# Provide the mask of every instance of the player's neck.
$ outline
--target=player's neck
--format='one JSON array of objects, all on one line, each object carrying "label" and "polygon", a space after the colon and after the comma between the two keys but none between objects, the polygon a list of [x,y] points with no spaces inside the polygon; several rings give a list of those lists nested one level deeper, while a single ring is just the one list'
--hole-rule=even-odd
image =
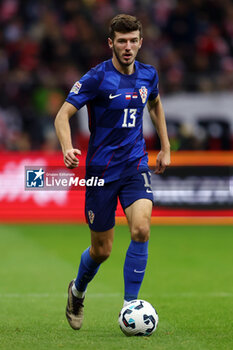
[{"label": "player's neck", "polygon": [[116,69],[121,73],[126,75],[130,75],[134,73],[135,69],[135,61],[134,61],[128,66],[122,65],[115,56],[113,56],[112,61],[113,64]]}]

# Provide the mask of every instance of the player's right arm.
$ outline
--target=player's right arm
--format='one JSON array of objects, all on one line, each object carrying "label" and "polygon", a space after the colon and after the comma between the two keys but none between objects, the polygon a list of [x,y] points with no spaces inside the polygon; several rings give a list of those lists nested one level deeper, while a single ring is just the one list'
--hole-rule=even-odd
[{"label": "player's right arm", "polygon": [[77,157],[77,155],[81,155],[81,151],[78,149],[73,148],[71,136],[71,131],[70,127],[69,120],[77,111],[77,108],[71,104],[67,102],[64,102],[64,103],[58,112],[56,116],[54,124],[59,141],[60,142],[64,158],[64,162],[66,166],[66,167],[71,169],[77,167],[79,163],[79,161]]}]

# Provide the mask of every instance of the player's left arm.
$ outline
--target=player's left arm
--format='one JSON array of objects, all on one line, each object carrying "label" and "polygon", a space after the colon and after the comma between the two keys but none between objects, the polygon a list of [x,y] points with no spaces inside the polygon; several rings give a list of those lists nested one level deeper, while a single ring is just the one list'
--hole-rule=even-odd
[{"label": "player's left arm", "polygon": [[168,137],[167,128],[166,123],[165,116],[161,100],[159,94],[155,99],[151,101],[149,99],[147,104],[151,119],[155,127],[157,132],[160,139],[161,149],[157,157],[155,173],[159,174],[164,172],[166,168],[166,167],[170,165],[170,143]]}]

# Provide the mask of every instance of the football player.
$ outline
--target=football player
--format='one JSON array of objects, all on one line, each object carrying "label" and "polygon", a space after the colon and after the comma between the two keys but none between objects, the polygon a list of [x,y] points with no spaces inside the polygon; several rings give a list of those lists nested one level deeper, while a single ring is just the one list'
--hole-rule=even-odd
[{"label": "football player", "polygon": [[81,151],[72,145],[69,120],[82,106],[87,105],[89,119],[90,137],[86,161],[86,179],[93,176],[104,179],[104,186],[94,186],[86,187],[85,208],[86,217],[91,233],[91,245],[82,253],[78,273],[76,279],[70,282],[68,289],[68,300],[66,310],[66,316],[71,327],[76,330],[81,328],[83,321],[83,310],[85,294],[88,283],[92,280],[101,265],[110,255],[114,237],[115,213],[118,197],[126,216],[131,236],[131,241],[127,251],[124,266],[124,304],[137,298],[142,283],[146,268],[148,256],[148,245],[150,233],[150,219],[152,210],[153,196],[147,155],[142,127],[143,110],[147,104],[152,119],[160,139],[161,148],[156,161],[156,173],[162,173],[170,163],[170,146],[168,138],[165,118],[158,87],[158,74],[154,67],[137,61],[136,56],[142,45],[142,26],[138,19],[129,15],[121,14],[113,18],[110,25],[108,44],[112,52],[112,58],[99,64],[86,73],[80,80],[75,83],[55,119],[55,127],[63,152],[65,166],[72,169],[78,166]]}]

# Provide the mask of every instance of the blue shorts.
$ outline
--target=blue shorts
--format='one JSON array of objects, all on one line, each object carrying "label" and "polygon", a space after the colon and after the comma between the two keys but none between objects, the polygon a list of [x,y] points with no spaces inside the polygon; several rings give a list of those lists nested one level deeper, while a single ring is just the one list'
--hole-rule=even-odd
[{"label": "blue shorts", "polygon": [[151,200],[153,203],[153,193],[151,187],[151,175],[149,171],[145,171],[140,173],[111,182],[104,184],[104,186],[86,186],[85,211],[86,219],[91,230],[99,232],[111,229],[115,224],[115,213],[117,205],[117,199],[119,198],[123,210],[139,199],[144,198]]}]

